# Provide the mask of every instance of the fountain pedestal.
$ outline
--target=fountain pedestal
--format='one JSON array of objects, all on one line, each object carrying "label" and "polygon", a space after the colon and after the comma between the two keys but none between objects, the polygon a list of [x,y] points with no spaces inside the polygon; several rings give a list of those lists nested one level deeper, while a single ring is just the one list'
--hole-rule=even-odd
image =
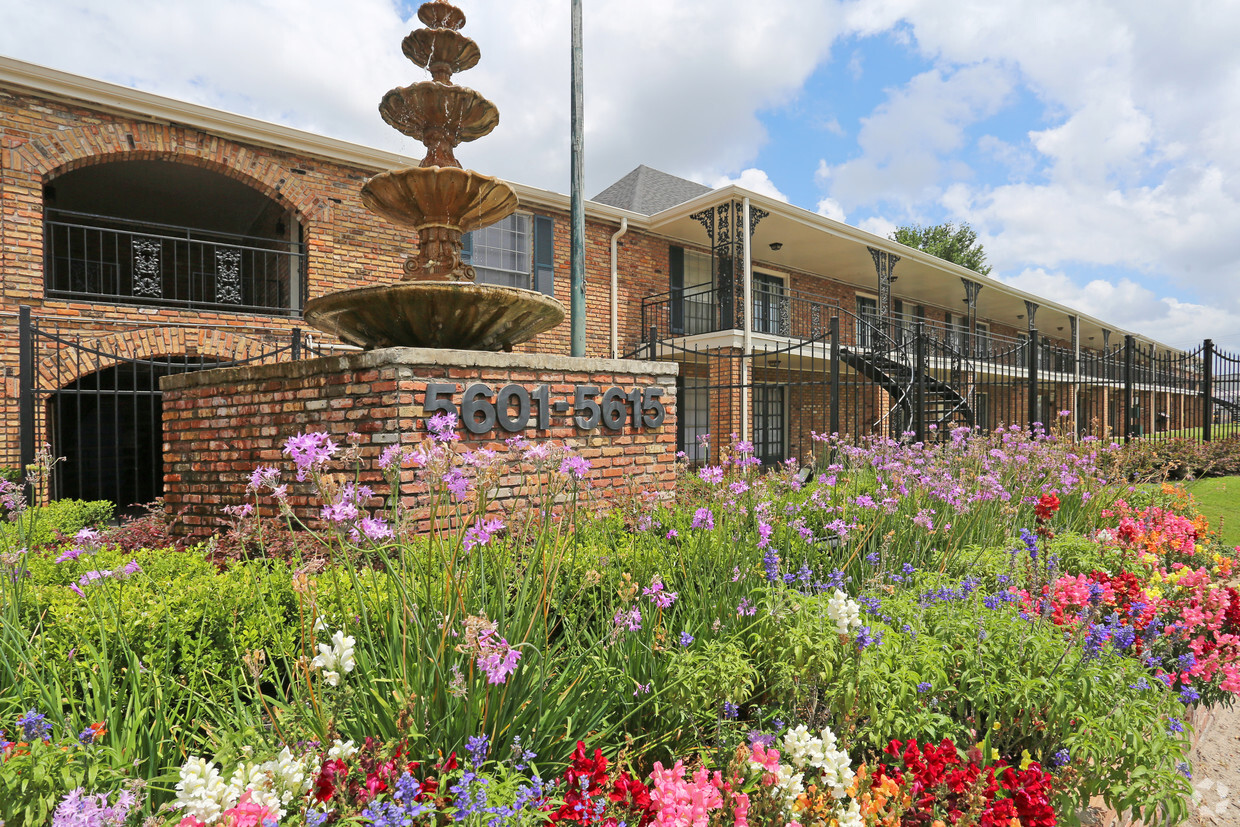
[{"label": "fountain pedestal", "polygon": [[[286,439],[302,431],[326,432],[342,447],[357,434],[362,478],[381,497],[389,493],[377,463],[381,452],[392,443],[415,444],[427,434],[421,422],[438,406],[451,405],[463,411],[467,390],[485,384],[492,392],[487,398],[475,391],[476,433],[461,428],[466,446],[507,450],[504,441],[513,436],[569,443],[591,462],[592,497],[613,498],[672,489],[675,475],[677,365],[670,363],[414,348],[389,348],[302,361],[194,372],[164,378],[165,503],[179,535],[201,539],[224,528],[223,507],[253,500],[245,494],[249,475],[258,464],[289,468],[281,449]],[[314,525],[321,507],[307,483],[291,483],[289,501],[300,518]],[[508,506],[520,492],[516,475],[501,483],[500,503]],[[401,496],[413,506],[417,495],[410,470]],[[592,416],[591,401],[599,406],[596,426],[581,428],[578,419]],[[604,417],[623,408],[618,428]],[[272,500],[263,497],[264,514],[274,516]],[[604,399],[613,387],[626,400],[617,406],[617,392]],[[661,419],[654,415],[656,399],[663,412]],[[634,420],[633,399],[643,415]],[[530,404],[522,419],[522,398]],[[500,398],[507,391],[501,419]]]}]

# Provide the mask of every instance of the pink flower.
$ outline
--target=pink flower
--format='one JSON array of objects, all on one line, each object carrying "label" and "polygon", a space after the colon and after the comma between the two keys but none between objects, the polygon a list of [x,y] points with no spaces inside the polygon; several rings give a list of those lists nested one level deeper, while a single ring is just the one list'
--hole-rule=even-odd
[{"label": "pink flower", "polygon": [[480,518],[466,531],[463,541],[463,546],[466,551],[488,544],[493,536],[504,529],[503,519],[497,518],[486,520]]},{"label": "pink flower", "polygon": [[514,672],[521,655],[519,650],[510,646],[506,639],[500,638],[493,631],[488,629],[479,634],[480,653],[477,659],[477,667],[487,675],[489,684],[504,684],[509,676]]}]

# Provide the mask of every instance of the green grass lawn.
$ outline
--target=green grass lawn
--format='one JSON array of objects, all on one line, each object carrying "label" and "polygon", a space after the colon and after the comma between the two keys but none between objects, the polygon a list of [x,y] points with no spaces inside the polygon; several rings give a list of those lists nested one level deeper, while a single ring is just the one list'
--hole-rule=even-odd
[{"label": "green grass lawn", "polygon": [[1227,477],[1212,477],[1183,483],[1194,498],[1200,511],[1209,519],[1211,529],[1218,531],[1221,525],[1221,540],[1229,548],[1240,544],[1240,475]]}]

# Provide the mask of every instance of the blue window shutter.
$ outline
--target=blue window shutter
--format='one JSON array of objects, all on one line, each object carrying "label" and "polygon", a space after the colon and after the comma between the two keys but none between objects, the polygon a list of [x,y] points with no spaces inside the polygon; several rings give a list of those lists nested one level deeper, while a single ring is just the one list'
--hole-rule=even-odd
[{"label": "blue window shutter", "polygon": [[533,279],[534,289],[546,295],[554,297],[554,220],[549,217],[535,215],[533,219],[533,250],[534,254]]},{"label": "blue window shutter", "polygon": [[684,270],[685,252],[683,247],[671,245],[669,249],[669,287],[671,294],[669,325],[672,333],[683,334],[684,330],[684,297]]}]

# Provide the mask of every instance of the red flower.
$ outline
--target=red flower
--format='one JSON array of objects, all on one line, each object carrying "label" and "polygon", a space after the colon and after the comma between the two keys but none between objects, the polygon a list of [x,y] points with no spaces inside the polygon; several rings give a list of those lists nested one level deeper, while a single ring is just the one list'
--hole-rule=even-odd
[{"label": "red flower", "polygon": [[321,803],[329,801],[335,795],[337,780],[348,776],[348,768],[343,760],[335,759],[324,762],[314,783],[313,797],[316,802]]},{"label": "red flower", "polygon": [[1055,512],[1059,510],[1060,505],[1060,501],[1055,493],[1042,495],[1035,507],[1035,514],[1038,520],[1043,521],[1049,520]]}]

